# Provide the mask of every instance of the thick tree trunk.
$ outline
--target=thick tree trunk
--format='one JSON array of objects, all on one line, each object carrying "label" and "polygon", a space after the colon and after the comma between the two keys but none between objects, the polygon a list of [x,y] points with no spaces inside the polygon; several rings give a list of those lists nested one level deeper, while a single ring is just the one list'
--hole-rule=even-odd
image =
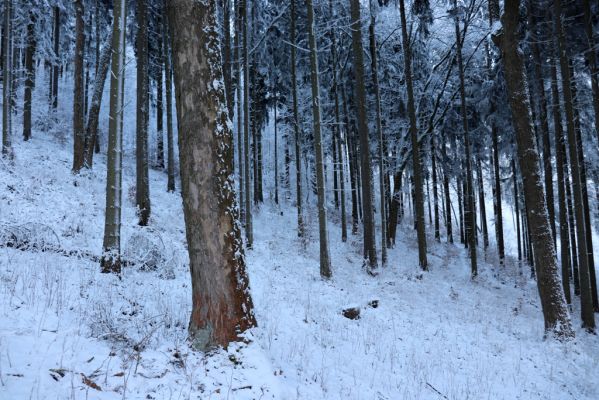
[{"label": "thick tree trunk", "polygon": [[98,130],[99,116],[106,78],[110,65],[113,42],[112,35],[109,35],[104,45],[98,64],[98,69],[95,76],[94,89],[87,120],[85,144],[85,161],[86,167],[91,168],[93,164],[93,157],[98,139]]},{"label": "thick tree trunk", "polygon": [[121,260],[120,256],[121,244],[121,213],[122,191],[122,155],[124,95],[124,76],[126,52],[125,48],[126,28],[126,0],[115,0],[113,15],[112,53],[111,72],[109,135],[107,155],[106,206],[103,251],[101,262],[102,272],[121,273]]},{"label": "thick tree trunk", "polygon": [[369,134],[367,122],[366,101],[366,93],[364,79],[364,68],[360,10],[360,4],[359,0],[350,0],[351,16],[352,46],[354,73],[355,105],[356,109],[360,144],[360,148],[362,176],[363,206],[362,210],[363,216],[363,226],[364,260],[368,273],[375,274],[378,266],[377,261],[373,205],[372,175],[369,146]]},{"label": "thick tree trunk", "polygon": [[531,127],[530,106],[526,93],[527,84],[524,69],[524,64],[519,48],[518,28],[519,22],[519,0],[506,0],[504,13],[501,19],[503,32],[497,40],[502,52],[507,85],[508,99],[510,105],[516,136],[518,159],[524,182],[524,195],[526,199],[531,240],[537,267],[537,281],[545,323],[545,331],[559,338],[566,338],[574,336],[559,277],[556,258],[539,169],[539,157],[535,146]]},{"label": "thick tree trunk", "polygon": [[582,192],[581,167],[579,163],[574,119],[573,98],[565,35],[562,20],[563,16],[561,0],[554,0],[554,21],[555,31],[558,41],[559,58],[562,81],[562,85],[566,115],[567,129],[571,170],[572,175],[574,208],[576,217],[576,229],[577,237],[581,302],[581,315],[584,327],[593,331],[595,327],[587,251],[586,236],[586,227],[584,215]]},{"label": "thick tree trunk", "polygon": [[415,220],[417,228],[417,234],[419,254],[419,266],[424,270],[428,270],[426,237],[424,215],[423,189],[422,186],[422,168],[420,160],[420,152],[417,134],[417,126],[414,96],[412,70],[412,52],[408,34],[404,0],[399,0],[401,23],[406,83],[406,87],[408,96],[408,111],[410,123],[410,134],[412,145],[412,152],[415,199]]},{"label": "thick tree trunk", "polygon": [[[149,90],[148,63],[148,30],[147,23],[148,15],[147,0],[137,0],[136,4],[137,8],[137,18],[138,28],[136,40],[137,52],[137,96],[136,119],[136,203],[139,219],[139,225],[144,226],[148,224],[151,212],[149,185],[148,158],[148,130],[149,108],[148,94]],[[162,64],[159,67],[159,75],[162,76]],[[162,91],[161,86],[158,90]],[[163,132],[159,132],[160,136]]]},{"label": "thick tree trunk", "polygon": [[324,167],[324,159],[321,129],[321,115],[319,85],[319,73],[315,32],[314,8],[311,0],[306,0],[307,13],[308,19],[308,32],[310,52],[311,79],[312,97],[313,128],[314,136],[314,148],[316,159],[316,172],[318,196],[317,204],[319,223],[320,261],[320,275],[324,278],[330,278],[332,275],[328,242],[326,202],[326,193]]},{"label": "thick tree trunk", "polygon": [[[298,217],[298,237],[304,237],[304,226],[302,202],[301,165],[301,141],[299,121],[298,98],[297,88],[296,57],[296,0],[290,0],[290,10],[291,14],[290,19],[291,69],[292,112],[293,116],[292,122],[294,131],[295,143],[296,184],[296,202]],[[250,186],[246,182],[246,187]]]},{"label": "thick tree trunk", "polygon": [[169,25],[178,28],[173,31],[172,44],[178,126],[181,140],[180,157],[184,213],[192,283],[192,311],[189,327],[193,347],[204,350],[216,346],[227,346],[229,342],[240,340],[240,335],[246,330],[256,325],[243,252],[242,240],[238,222],[238,211],[232,178],[233,168],[233,146],[226,108],[224,85],[212,83],[222,81],[221,57],[216,21],[216,7],[215,0],[199,2],[191,0],[171,0],[168,6]]},{"label": "thick tree trunk", "polygon": [[83,0],[75,0],[76,22],[74,66],[73,116],[73,136],[74,140],[72,173],[78,173],[84,165],[85,127],[84,94],[84,76],[83,72],[84,66],[84,47],[85,43],[84,6]]},{"label": "thick tree trunk", "polygon": [[32,93],[35,83],[35,69],[34,56],[37,44],[35,34],[35,26],[36,18],[34,12],[30,10],[29,13],[29,19],[27,24],[26,49],[25,62],[26,74],[24,94],[23,117],[23,137],[25,141],[29,140],[31,136],[32,106]]}]

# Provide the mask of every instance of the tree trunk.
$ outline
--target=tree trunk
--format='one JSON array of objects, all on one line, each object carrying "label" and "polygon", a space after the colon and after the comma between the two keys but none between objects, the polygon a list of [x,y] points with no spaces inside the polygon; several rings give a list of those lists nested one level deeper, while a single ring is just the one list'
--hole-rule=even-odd
[{"label": "tree trunk", "polygon": [[[304,237],[304,226],[302,202],[301,173],[301,140],[299,122],[298,97],[297,89],[296,56],[296,12],[295,8],[296,0],[290,0],[290,10],[291,14],[290,21],[291,65],[291,82],[293,118],[292,122],[294,131],[295,143],[296,182],[296,196],[298,219],[298,237]],[[246,188],[250,186],[246,182]],[[249,168],[248,164],[245,166]]]},{"label": "tree trunk", "polygon": [[526,93],[527,84],[524,69],[524,64],[519,48],[518,26],[519,22],[519,0],[506,0],[504,13],[501,19],[503,30],[501,36],[496,38],[502,52],[507,85],[508,99],[512,113],[512,118],[516,134],[518,160],[524,183],[524,194],[527,206],[527,215],[530,223],[532,247],[536,258],[537,274],[537,281],[545,323],[545,331],[559,338],[566,338],[574,336],[558,273],[556,258],[539,169],[539,158],[535,145],[531,128],[530,107]]},{"label": "tree trunk", "polygon": [[568,214],[568,223],[570,238],[570,243],[572,266],[572,272],[571,270],[574,286],[574,294],[578,296],[580,295],[580,288],[577,247],[576,243],[577,243],[576,233],[575,218],[573,208],[572,194],[570,178],[568,158],[567,156],[566,143],[564,142],[563,152],[564,156],[564,183],[566,195],[566,203]]},{"label": "tree trunk", "polygon": [[36,17],[33,11],[29,10],[29,18],[27,26],[26,46],[27,44],[25,59],[26,74],[24,94],[23,117],[23,137],[25,141],[29,140],[31,136],[32,104],[32,93],[35,83],[35,68],[34,57],[37,44],[35,34],[35,29]]},{"label": "tree trunk", "polygon": [[372,274],[376,274],[377,267],[377,261],[373,207],[372,176],[369,146],[369,135],[367,122],[366,101],[366,94],[364,80],[364,68],[360,10],[360,4],[359,0],[350,0],[351,16],[352,46],[354,73],[355,105],[356,106],[360,146],[362,176],[363,206],[362,210],[363,216],[363,226],[364,260],[368,273]]},{"label": "tree trunk", "polygon": [[450,184],[449,180],[450,180],[448,168],[447,166],[448,160],[446,144],[446,136],[445,132],[442,132],[441,147],[441,153],[443,160],[443,184],[445,200],[445,220],[447,235],[447,242],[452,244],[454,242],[453,237],[453,233],[451,217],[452,213],[451,208]]},{"label": "tree trunk", "polygon": [[[473,177],[470,153],[470,142],[467,109],[464,70],[462,52],[463,39],[460,30],[458,17],[456,13],[455,23],[456,49],[460,82],[461,115],[463,127],[465,156],[463,161],[466,167],[464,211],[465,225],[465,234],[467,238],[470,255],[471,267],[471,277],[474,278],[478,275],[476,241],[476,230],[474,192]],[[454,0],[454,7],[457,7],[457,2]]]},{"label": "tree trunk", "polygon": [[486,215],[485,197],[484,188],[483,182],[484,182],[482,171],[481,163],[480,159],[477,159],[477,174],[478,180],[479,200],[479,204],[481,225],[483,238],[483,245],[485,250],[488,248],[489,244],[488,229]]},{"label": "tree trunk", "polygon": [[350,123],[347,99],[344,85],[341,85],[342,99],[343,104],[346,146],[348,149],[348,161],[350,186],[352,206],[351,214],[352,216],[352,233],[353,235],[357,234],[359,221],[358,220],[357,184],[357,175],[355,165],[355,157],[353,143],[353,136],[351,133],[351,127]]},{"label": "tree trunk", "polygon": [[425,231],[424,210],[422,179],[422,168],[420,160],[420,152],[417,134],[417,126],[413,85],[412,68],[412,52],[410,42],[408,38],[407,24],[406,20],[404,0],[399,0],[401,23],[406,83],[406,87],[408,96],[408,111],[410,123],[410,135],[412,144],[413,175],[414,179],[414,206],[415,210],[414,217],[417,229],[417,234],[419,254],[419,265],[423,270],[428,271],[426,235]]},{"label": "tree trunk", "polygon": [[113,15],[114,20],[113,24],[110,101],[109,137],[107,153],[106,207],[103,252],[101,262],[102,272],[121,273],[121,261],[120,257],[121,243],[120,231],[121,227],[122,174],[122,157],[124,93],[124,76],[126,52],[125,48],[126,28],[126,0],[115,0]]},{"label": "tree trunk", "polygon": [[[331,21],[330,35],[331,39],[331,63],[333,79],[332,89],[332,93],[334,100],[335,124],[333,130],[333,134],[335,139],[334,146],[336,145],[336,150],[333,155],[336,155],[336,169],[338,173],[339,195],[339,199],[341,207],[341,230],[342,242],[347,242],[347,224],[345,196],[344,149],[345,149],[344,131],[348,128],[342,129],[340,111],[338,87],[337,66],[338,59],[337,52],[337,47],[335,31]],[[332,20],[334,17],[333,0],[329,0],[329,9]]]},{"label": "tree trunk", "polygon": [[316,159],[316,172],[318,195],[318,199],[317,203],[319,223],[320,261],[320,275],[324,278],[330,278],[332,275],[328,242],[325,182],[324,169],[324,158],[321,133],[321,118],[319,84],[319,73],[317,53],[317,47],[314,28],[315,23],[314,16],[314,12],[312,0],[306,0],[307,13],[308,19],[308,31],[310,54],[312,101],[314,143],[314,148]]},{"label": "tree trunk", "polygon": [[379,179],[380,201],[381,229],[381,264],[385,266],[387,259],[386,230],[387,224],[386,219],[387,207],[385,183],[385,163],[384,140],[381,117],[381,104],[379,83],[378,74],[378,53],[375,32],[375,19],[372,0],[370,0],[370,18],[369,35],[371,62],[371,69],[375,98],[375,108],[376,112],[375,116],[377,136],[379,143],[378,149],[379,165]]},{"label": "tree trunk", "polygon": [[53,63],[52,82],[52,108],[56,110],[58,102],[58,89],[59,67],[59,56],[60,34],[60,10],[58,6],[54,6],[54,21],[53,42],[53,46],[54,54],[55,58]]},{"label": "tree trunk", "polygon": [[12,0],[4,0],[4,54],[3,77],[3,120],[2,151],[2,155],[9,158],[13,157],[11,141],[12,110],[10,98],[11,96],[12,70],[12,59],[11,55],[12,41],[12,20],[11,16],[12,12]]},{"label": "tree trunk", "polygon": [[85,160],[86,167],[91,168],[93,164],[93,157],[98,139],[98,128],[99,116],[106,78],[110,64],[113,42],[112,35],[109,35],[104,45],[98,64],[98,69],[95,77],[94,90],[89,111],[86,129]]},{"label": "tree trunk", "polygon": [[[163,70],[162,72],[164,55],[163,45],[163,41],[159,40],[158,43],[158,52],[157,56],[158,62],[156,66],[156,84],[157,88],[156,105],[156,140],[157,138],[156,147],[156,167],[162,170],[165,166],[164,147],[164,110],[163,87]],[[143,0],[135,0],[138,1],[145,1]]]},{"label": "tree trunk", "polygon": [[574,119],[573,99],[568,59],[566,52],[566,41],[562,21],[563,16],[561,0],[554,0],[554,20],[555,32],[558,40],[559,58],[566,115],[567,130],[573,187],[573,196],[576,219],[576,229],[578,240],[578,253],[581,300],[581,315],[584,327],[593,331],[595,327],[587,253],[586,236],[586,230],[583,206],[581,174],[581,168],[579,164]]},{"label": "tree trunk", "polygon": [[243,39],[244,79],[244,97],[243,101],[244,107],[244,161],[245,205],[244,209],[245,215],[245,228],[247,241],[246,246],[250,249],[253,245],[253,228],[252,224],[251,195],[251,182],[249,137],[250,123],[250,110],[249,101],[250,93],[249,78],[248,25],[247,0],[241,0],[243,32]]},{"label": "tree trunk", "polygon": [[[149,108],[148,94],[149,90],[148,63],[148,28],[147,19],[148,15],[147,0],[136,0],[138,29],[136,38],[137,54],[137,96],[136,119],[136,203],[139,219],[139,225],[144,226],[148,224],[151,212],[149,185],[148,158],[148,130]],[[159,75],[162,76],[162,66],[160,63],[159,70]],[[162,91],[161,86],[158,90]]]},{"label": "tree trunk", "polygon": [[548,107],[545,92],[542,70],[540,49],[538,43],[544,41],[545,37],[544,33],[541,29],[541,25],[537,21],[537,16],[538,11],[534,6],[534,1],[529,0],[528,13],[529,22],[531,26],[532,39],[530,40],[533,58],[532,62],[534,66],[533,70],[536,83],[536,94],[538,97],[539,116],[540,122],[539,126],[542,143],[543,153],[542,163],[544,172],[546,198],[549,220],[552,232],[552,236],[555,244],[556,240],[555,213],[553,186],[553,172],[551,162],[551,154],[547,111]]},{"label": "tree trunk", "polygon": [[244,91],[242,87],[242,48],[243,22],[244,11],[242,7],[245,7],[244,0],[236,0],[236,31],[235,38],[236,60],[236,65],[237,83],[236,87],[237,93],[237,144],[239,183],[239,192],[240,218],[243,224],[245,224],[245,184],[244,182],[245,178],[244,173],[245,169],[244,160],[244,138],[243,134],[244,130],[243,117],[244,110],[243,95]]},{"label": "tree trunk", "polygon": [[75,16],[76,22],[74,66],[74,81],[73,104],[73,134],[74,140],[72,173],[78,173],[84,165],[85,126],[84,95],[84,76],[83,72],[84,66],[84,43],[85,45],[84,5],[83,0],[75,0]]},{"label": "tree trunk", "polygon": [[189,0],[172,0],[168,6],[169,25],[178,28],[173,31],[172,44],[178,126],[181,140],[180,157],[184,213],[192,282],[192,311],[189,327],[193,347],[203,350],[217,346],[226,347],[229,342],[241,340],[240,335],[246,330],[256,325],[243,252],[241,234],[238,223],[238,213],[232,177],[233,161],[232,133],[229,127],[223,84],[212,85],[222,81],[221,56],[216,21],[216,7],[215,0],[200,2]]},{"label": "tree trunk", "polygon": [[564,169],[565,145],[565,141],[563,133],[562,120],[557,78],[557,70],[554,57],[551,60],[551,81],[552,103],[552,111],[554,122],[554,136],[556,160],[558,199],[559,215],[561,268],[562,274],[562,282],[567,304],[571,304],[570,277],[570,247],[568,227],[568,215],[566,205]]},{"label": "tree trunk", "polygon": [[234,115],[234,104],[232,84],[232,80],[231,75],[232,75],[231,62],[231,38],[230,15],[231,5],[230,0],[222,0],[223,18],[223,44],[222,48],[223,58],[223,78],[225,87],[226,101],[228,112],[231,119]]},{"label": "tree trunk", "polygon": [[516,218],[515,216],[516,226],[517,246],[518,262],[521,265],[522,257],[522,237],[521,233],[520,218],[520,210],[518,189],[517,174],[515,164],[515,160],[516,159],[512,158],[511,163],[512,175],[513,179],[514,195],[514,203]]},{"label": "tree trunk", "polygon": [[597,53],[596,42],[594,37],[592,16],[591,11],[590,0],[582,0],[585,30],[588,43],[588,49],[585,53],[586,62],[589,68],[589,74],[590,76],[593,100],[594,116],[595,134],[599,143],[599,69],[597,63]]},{"label": "tree trunk", "polygon": [[166,112],[167,120],[166,124],[167,132],[167,173],[168,177],[167,182],[167,192],[175,192],[175,166],[174,143],[173,125],[172,104],[172,71],[171,64],[170,37],[171,39],[170,29],[167,16],[167,0],[164,0],[163,7],[162,31],[163,49],[164,69],[165,73],[166,99]]}]

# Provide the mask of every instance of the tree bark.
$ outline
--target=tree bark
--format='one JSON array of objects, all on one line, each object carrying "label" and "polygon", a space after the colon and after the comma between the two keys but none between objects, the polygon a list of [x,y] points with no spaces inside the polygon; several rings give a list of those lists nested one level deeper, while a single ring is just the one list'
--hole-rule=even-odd
[{"label": "tree bark", "polygon": [[105,223],[103,247],[103,252],[101,263],[102,272],[121,273],[121,238],[120,234],[121,226],[122,178],[122,149],[123,133],[124,85],[126,22],[126,0],[115,0],[113,15],[112,53],[111,72],[109,135],[107,157],[106,204]]},{"label": "tree bark", "polygon": [[217,346],[227,347],[229,342],[241,340],[240,334],[256,325],[250,292],[238,219],[238,211],[232,178],[233,168],[233,151],[232,134],[229,125],[223,84],[213,85],[222,80],[221,57],[216,20],[216,1],[171,0],[168,5],[169,25],[178,28],[173,31],[172,44],[178,126],[181,140],[180,157],[184,213],[192,282],[192,311],[189,327],[193,347],[203,350]]},{"label": "tree bark", "polygon": [[249,145],[250,115],[250,92],[249,78],[248,25],[247,0],[241,0],[241,4],[243,32],[243,38],[244,80],[244,97],[243,101],[244,107],[244,161],[245,205],[244,209],[245,215],[246,246],[251,249],[253,245],[253,228],[252,224],[251,193],[250,149]]},{"label": "tree bark", "polygon": [[[465,233],[468,243],[471,265],[471,277],[475,278],[478,274],[477,262],[475,209],[473,177],[470,153],[470,143],[467,110],[465,84],[464,69],[462,53],[463,39],[460,30],[458,17],[456,12],[455,23],[456,47],[460,84],[461,116],[463,128],[465,156],[463,160],[466,167],[465,186],[464,214],[465,224]],[[454,7],[457,7],[457,2],[454,0]]]},{"label": "tree bark", "polygon": [[293,118],[292,122],[294,131],[295,143],[296,182],[296,202],[298,217],[298,237],[304,237],[304,226],[302,202],[301,167],[301,141],[299,119],[297,85],[296,60],[296,10],[295,8],[296,0],[290,0],[290,13],[291,11],[290,22],[291,64],[291,82]]},{"label": "tree bark", "polygon": [[167,0],[164,0],[163,7],[163,25],[162,29],[163,53],[165,77],[166,95],[166,112],[167,120],[166,124],[167,132],[167,192],[175,192],[175,166],[174,143],[173,125],[172,104],[172,71],[171,62],[170,39],[170,29],[167,16]]},{"label": "tree bark", "polygon": [[562,118],[560,107],[560,101],[557,78],[557,70],[554,57],[551,60],[551,81],[552,103],[552,111],[554,122],[554,136],[556,160],[558,198],[559,216],[559,228],[562,281],[564,291],[567,304],[571,304],[570,277],[570,247],[568,227],[568,215],[566,205],[564,169],[565,145],[565,141],[563,133]]},{"label": "tree bark", "polygon": [[571,171],[572,176],[574,208],[576,219],[576,229],[577,237],[580,287],[581,297],[581,315],[584,327],[590,330],[594,330],[595,326],[588,260],[587,256],[586,233],[582,194],[581,169],[578,157],[576,136],[574,120],[573,98],[565,35],[562,20],[563,16],[561,0],[554,0],[554,25],[558,43],[559,57],[566,117]]},{"label": "tree bark", "polygon": [[35,69],[34,56],[37,44],[35,34],[35,28],[36,18],[34,12],[30,10],[28,15],[29,19],[27,25],[26,46],[27,44],[25,59],[26,74],[24,94],[23,117],[23,137],[25,141],[29,140],[31,136],[32,106],[32,93],[35,83]]},{"label": "tree bark", "polygon": [[507,85],[508,99],[512,113],[512,118],[516,134],[517,150],[518,159],[524,182],[524,195],[526,200],[532,245],[536,259],[537,281],[545,323],[545,332],[562,339],[574,336],[568,311],[565,302],[557,267],[556,258],[539,169],[539,158],[535,145],[531,128],[530,107],[526,92],[527,85],[523,59],[519,49],[518,27],[519,23],[519,0],[506,0],[504,13],[501,19],[503,31],[496,40],[502,52]]},{"label": "tree bark", "polygon": [[351,23],[354,75],[355,105],[357,113],[358,130],[359,132],[362,178],[363,208],[362,206],[363,221],[364,263],[369,274],[375,274],[378,267],[377,262],[375,234],[373,207],[372,176],[369,145],[369,133],[367,124],[366,107],[366,96],[364,80],[364,69],[361,24],[360,9],[359,0],[351,0],[350,4],[351,12]]},{"label": "tree bark", "polygon": [[93,164],[93,157],[98,140],[98,130],[99,116],[106,78],[110,66],[113,41],[112,35],[109,35],[104,45],[98,64],[98,69],[95,76],[94,89],[90,106],[86,128],[85,163],[87,168],[91,168]]},{"label": "tree bark", "polygon": [[378,53],[375,32],[375,19],[372,0],[370,0],[370,16],[369,37],[371,61],[371,69],[375,98],[375,117],[377,136],[379,143],[378,149],[379,165],[379,179],[380,201],[381,229],[381,263],[384,267],[387,261],[386,228],[387,227],[386,218],[387,209],[386,204],[385,175],[385,164],[384,141],[383,131],[381,117],[381,104],[378,71]]},{"label": "tree bark", "polygon": [[84,47],[85,43],[84,6],[83,0],[75,0],[75,16],[76,22],[74,66],[74,81],[73,104],[73,136],[74,140],[72,173],[78,173],[84,165],[85,126],[84,95],[84,76],[83,72],[84,66]]},{"label": "tree bark", "polygon": [[[148,153],[148,135],[149,101],[148,97],[149,87],[148,64],[148,22],[147,24],[148,13],[147,0],[136,0],[137,14],[137,21],[138,27],[136,40],[137,52],[137,96],[136,119],[136,204],[139,218],[138,225],[145,226],[148,224],[151,212],[151,208],[149,188]],[[162,65],[159,65],[159,75],[162,76]],[[158,132],[161,137],[163,132]],[[162,89],[160,86],[159,90],[161,93]],[[162,149],[158,149],[160,154]],[[161,107],[158,111],[162,111]]]},{"label": "tree bark", "polygon": [[52,77],[52,97],[51,101],[52,107],[55,111],[57,109],[58,101],[58,87],[59,69],[60,27],[60,9],[57,5],[54,8],[54,20],[53,43],[54,57]]},{"label": "tree bark", "polygon": [[319,73],[317,53],[317,47],[314,28],[315,23],[314,16],[314,10],[312,0],[306,0],[307,13],[308,19],[308,31],[310,54],[312,101],[314,143],[314,148],[316,159],[316,172],[318,196],[317,204],[319,223],[320,261],[320,275],[324,278],[330,278],[332,274],[328,242],[325,181],[324,166],[324,158],[322,142],[321,125],[320,95],[319,88]]},{"label": "tree bark", "polygon": [[11,16],[12,12],[12,0],[4,0],[4,54],[3,77],[3,116],[2,155],[12,159],[13,153],[11,142],[12,114],[12,110],[10,98],[12,92],[11,88],[13,68],[12,63],[11,51],[12,47],[12,20]]}]

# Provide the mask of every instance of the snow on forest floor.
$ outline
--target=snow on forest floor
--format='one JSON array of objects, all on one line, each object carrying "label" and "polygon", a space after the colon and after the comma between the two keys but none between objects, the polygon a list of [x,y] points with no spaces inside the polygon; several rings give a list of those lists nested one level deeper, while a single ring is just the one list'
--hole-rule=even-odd
[{"label": "snow on forest floor", "polygon": [[[500,272],[481,262],[479,279],[470,281],[469,264],[462,247],[429,242],[430,273],[418,271],[415,235],[409,227],[400,227],[398,244],[389,253],[389,265],[372,278],[362,270],[360,239],[350,236],[348,243],[341,243],[339,226],[331,223],[329,230],[334,279],[324,282],[319,276],[317,218],[308,214],[309,236],[304,245],[296,238],[296,209],[287,205],[280,209],[267,202],[255,215],[255,247],[247,255],[252,293],[259,326],[246,335],[250,344],[232,344],[229,349],[206,354],[190,351],[185,339],[191,299],[180,194],[166,194],[166,175],[151,170],[152,219],[150,228],[138,228],[129,188],[134,185],[134,165],[131,154],[126,154],[124,176],[123,249],[133,256],[150,243],[159,264],[155,270],[126,267],[121,278],[100,273],[99,263],[92,258],[101,250],[104,218],[105,159],[98,156],[93,170],[72,176],[70,148],[36,135],[30,143],[15,143],[17,158],[14,165],[0,164],[0,229],[30,238],[41,237],[64,252],[42,252],[0,248],[0,399],[339,399],[599,399],[599,339],[578,329],[576,340],[564,344],[543,340],[543,323],[535,283],[509,264]],[[353,321],[342,316],[340,311],[349,306],[361,307],[361,318]],[[377,299],[377,308],[368,304]]]}]

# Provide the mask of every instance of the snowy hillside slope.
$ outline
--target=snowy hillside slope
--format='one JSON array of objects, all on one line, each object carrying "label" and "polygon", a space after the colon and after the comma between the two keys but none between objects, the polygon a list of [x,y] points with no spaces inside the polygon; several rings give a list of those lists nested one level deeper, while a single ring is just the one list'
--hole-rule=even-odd
[{"label": "snowy hillside slope", "polygon": [[[29,144],[15,139],[16,163],[0,165],[0,229],[30,238],[30,249],[0,248],[0,399],[445,399],[599,399],[599,340],[578,329],[575,341],[563,344],[543,340],[543,322],[535,285],[510,262],[502,272],[485,263],[476,282],[471,281],[466,255],[462,247],[429,242],[430,273],[421,273],[417,266],[415,235],[407,225],[400,228],[398,245],[389,252],[389,264],[377,277],[369,277],[361,268],[361,242],[356,236],[341,244],[338,224],[329,226],[334,279],[325,282],[319,278],[316,215],[308,214],[309,237],[304,245],[296,239],[296,211],[286,200],[277,208],[268,199],[255,216],[255,247],[246,254],[258,325],[247,337],[247,342],[208,355],[191,351],[185,342],[191,295],[180,194],[166,194],[166,174],[151,170],[152,221],[149,228],[138,227],[129,189],[134,185],[134,159],[127,153],[124,164],[123,248],[132,258],[145,256],[146,266],[125,267],[122,279],[100,273],[98,261],[103,231],[105,159],[99,156],[93,170],[74,177],[70,172],[71,146],[37,131]],[[361,319],[349,320],[340,313],[349,306],[361,307]],[[52,251],[41,252],[33,246],[41,236]],[[575,326],[579,326],[578,310],[574,311]],[[266,142],[267,158],[273,149]],[[150,249],[149,254],[139,254],[139,249]]]}]

